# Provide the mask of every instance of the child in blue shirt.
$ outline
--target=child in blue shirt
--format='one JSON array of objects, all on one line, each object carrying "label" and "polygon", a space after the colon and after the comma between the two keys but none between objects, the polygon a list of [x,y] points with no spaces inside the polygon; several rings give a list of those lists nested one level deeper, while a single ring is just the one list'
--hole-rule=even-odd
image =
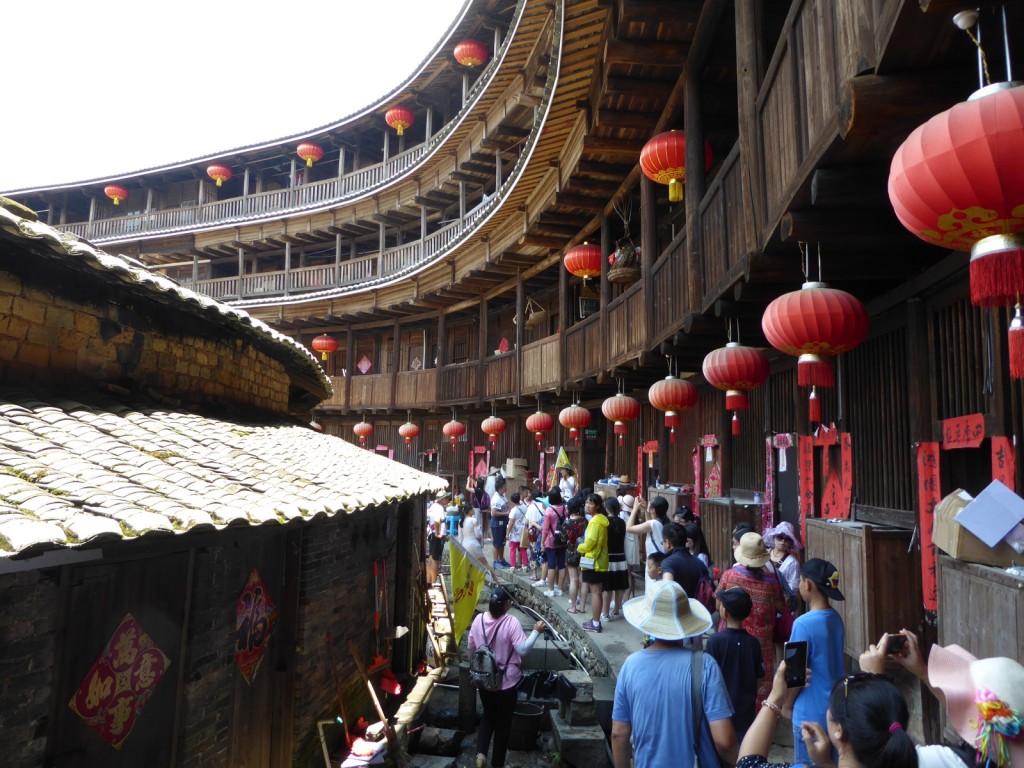
[{"label": "child in blue shirt", "polygon": [[719,664],[734,711],[732,719],[739,743],[756,717],[756,699],[759,681],[764,675],[761,646],[759,641],[743,629],[743,621],[750,615],[753,605],[751,596],[739,586],[717,592],[719,612],[727,627],[707,638],[705,649]]},{"label": "child in blue shirt", "polygon": [[835,566],[826,560],[816,558],[808,560],[803,566],[799,586],[801,596],[809,606],[809,611],[795,619],[790,641],[808,641],[807,667],[813,671],[809,684],[799,692],[794,702],[792,719],[794,732],[795,762],[812,763],[802,738],[800,730],[802,722],[812,722],[825,725],[830,693],[834,683],[844,675],[843,653],[845,638],[845,628],[841,617],[830,605],[829,599],[842,600],[846,599],[839,589],[839,573]]}]

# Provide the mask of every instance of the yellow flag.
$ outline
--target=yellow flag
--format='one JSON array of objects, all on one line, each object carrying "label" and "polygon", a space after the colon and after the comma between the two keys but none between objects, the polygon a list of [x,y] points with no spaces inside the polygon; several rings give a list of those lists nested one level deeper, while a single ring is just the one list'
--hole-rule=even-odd
[{"label": "yellow flag", "polygon": [[572,468],[571,464],[563,447],[560,447],[557,456],[555,464],[556,469],[566,468],[570,469]]},{"label": "yellow flag", "polygon": [[484,582],[484,572],[467,553],[456,537],[449,538],[450,548],[451,576],[453,608],[453,630],[456,643],[460,643],[463,634],[473,620],[480,593]]}]

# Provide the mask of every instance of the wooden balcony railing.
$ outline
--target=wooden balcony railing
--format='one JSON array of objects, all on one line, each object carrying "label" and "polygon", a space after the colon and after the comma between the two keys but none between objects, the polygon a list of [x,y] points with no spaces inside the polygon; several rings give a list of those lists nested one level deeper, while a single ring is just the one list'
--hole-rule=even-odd
[{"label": "wooden balcony railing", "polygon": [[570,380],[579,380],[604,369],[606,359],[600,312],[595,314],[571,327],[566,334],[566,364],[565,379]]},{"label": "wooden balcony railing", "polygon": [[333,376],[330,378],[333,389],[333,395],[321,403],[321,407],[343,408],[347,408],[347,390],[346,383],[347,379],[343,377]]},{"label": "wooden balcony railing", "polygon": [[677,329],[685,315],[696,310],[689,306],[689,287],[690,280],[687,267],[687,240],[684,229],[669,245],[652,267],[652,276],[651,281],[655,289],[651,298],[651,337],[650,342],[652,346],[663,340]]},{"label": "wooden balcony railing", "polygon": [[162,234],[244,221],[248,223],[304,210],[322,208],[364,195],[389,184],[406,174],[418,163],[431,156],[466,119],[475,108],[501,68],[525,10],[526,0],[519,0],[502,45],[471,87],[462,107],[454,117],[425,142],[410,148],[380,163],[362,168],[342,176],[303,185],[295,188],[269,191],[199,205],[114,218],[67,224],[59,228],[99,244],[133,239],[141,234]]},{"label": "wooden balcony railing", "polygon": [[608,365],[613,366],[637,357],[646,349],[644,308],[642,282],[637,282],[608,305]]},{"label": "wooden balcony railing", "polygon": [[739,143],[730,152],[699,205],[699,214],[704,292],[706,297],[718,298],[726,283],[733,282],[736,278],[730,271],[740,265],[745,255],[756,246],[747,242],[746,217],[749,206],[744,205]]},{"label": "wooden balcony railing", "polygon": [[443,366],[440,373],[441,378],[439,402],[444,403],[456,403],[479,399],[478,375],[479,367],[478,361],[474,360],[463,363]]},{"label": "wooden balcony railing", "polygon": [[562,378],[560,355],[559,335],[556,334],[523,346],[523,359],[521,377],[521,392],[530,394],[554,388],[561,384]]},{"label": "wooden balcony railing", "polygon": [[436,378],[437,374],[437,369],[426,369],[424,370],[399,372],[396,377],[395,407],[406,408],[422,407],[435,403],[437,388]]},{"label": "wooden balcony railing", "polygon": [[351,377],[350,384],[350,396],[348,408],[387,408],[390,404],[391,384],[392,378],[391,374],[358,374]]},{"label": "wooden balcony railing", "polygon": [[504,353],[486,358],[484,362],[484,397],[488,399],[502,398],[514,396],[516,392],[516,355],[514,351]]}]

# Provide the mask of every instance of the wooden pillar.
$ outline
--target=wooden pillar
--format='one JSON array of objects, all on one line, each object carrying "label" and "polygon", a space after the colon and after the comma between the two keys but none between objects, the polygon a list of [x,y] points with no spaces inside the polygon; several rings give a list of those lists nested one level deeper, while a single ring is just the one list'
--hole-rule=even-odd
[{"label": "wooden pillar", "polygon": [[388,131],[389,130],[385,129],[382,131],[383,135],[383,145],[382,149],[383,155],[383,163],[387,163],[390,157],[390,136]]},{"label": "wooden pillar", "polygon": [[243,281],[245,274],[245,253],[243,248],[239,247],[237,250],[238,262],[238,289],[237,294],[240,299],[244,296]]},{"label": "wooden pillar", "polygon": [[297,170],[296,160],[292,157],[290,164],[290,169],[289,188],[293,188],[296,186],[297,176],[296,170]]},{"label": "wooden pillar", "polygon": [[495,176],[495,193],[497,194],[500,189],[502,184],[503,168],[503,161],[500,147],[495,150],[495,167],[496,171]]},{"label": "wooden pillar", "polygon": [[[704,137],[701,102],[702,88],[700,76],[701,62],[695,67],[688,67],[685,86],[684,128],[686,135],[686,150],[685,157],[687,170],[684,201],[686,214],[688,301],[688,311],[700,313],[704,294],[702,267],[702,245],[700,241],[699,206],[706,189]],[[644,264],[656,259],[656,254],[644,250]]]},{"label": "wooden pillar", "polygon": [[459,181],[459,216],[460,222],[465,218],[466,212],[466,185],[464,181]]},{"label": "wooden pillar", "polygon": [[467,101],[469,87],[468,76],[468,72],[464,71],[462,76],[461,99],[461,105],[464,107]]},{"label": "wooden pillar", "polygon": [[397,374],[400,367],[401,354],[400,335],[400,326],[398,321],[396,320],[393,327],[392,356],[390,378],[390,392],[388,404],[389,410],[393,412],[396,404]]},{"label": "wooden pillar", "polygon": [[[437,352],[435,362],[435,367],[437,370],[435,379],[436,385],[435,402],[441,401],[443,393],[442,383],[442,369],[446,362],[446,347],[447,343],[446,328],[446,315],[442,310],[439,314],[437,336]],[[425,365],[429,362],[425,360]]]},{"label": "wooden pillar", "polygon": [[147,188],[147,193],[145,211],[148,214],[152,212],[153,206],[153,191],[152,187]]},{"label": "wooden pillar", "polygon": [[361,166],[361,145],[357,134],[354,138],[356,143],[353,155],[352,170],[354,172]]},{"label": "wooden pillar", "polygon": [[377,261],[377,275],[383,275],[382,266],[382,261],[386,243],[386,237],[385,224],[381,221],[379,224],[379,235]]},{"label": "wooden pillar", "polygon": [[346,344],[345,388],[345,404],[347,408],[351,401],[351,381],[353,374],[355,363],[355,351],[354,330],[350,324],[347,329]]},{"label": "wooden pillar", "polygon": [[243,180],[242,196],[246,198],[249,194],[250,184],[250,170],[248,166],[244,167]]},{"label": "wooden pillar", "polygon": [[198,264],[199,254],[196,250],[192,252],[193,257],[192,272],[191,281],[193,290],[196,290],[198,283]]},{"label": "wooden pillar", "polygon": [[67,197],[67,193],[66,191],[62,193],[61,211],[60,214],[60,220],[59,222],[61,226],[66,225]]},{"label": "wooden pillar", "polygon": [[287,296],[290,292],[290,286],[291,254],[291,243],[287,241],[285,245],[284,284],[284,292]]},{"label": "wooden pillar", "polygon": [[53,222],[53,218],[55,205],[51,198],[50,200],[49,198],[47,208],[47,218],[46,223],[52,226]]},{"label": "wooden pillar", "polygon": [[205,202],[205,186],[201,178],[198,182],[197,199],[197,205],[202,206]]},{"label": "wooden pillar", "polygon": [[497,25],[494,27],[493,48],[492,56],[496,56],[500,47],[501,41],[501,30]]},{"label": "wooden pillar", "polygon": [[256,177],[256,194],[263,192],[264,179],[262,171],[258,171]]},{"label": "wooden pillar", "polygon": [[566,338],[569,322],[571,301],[567,270],[562,266],[558,266],[559,278],[559,341],[561,365],[561,380],[560,385],[564,386],[567,379],[567,351]]},{"label": "wooden pillar", "polygon": [[749,212],[744,218],[747,238],[746,250],[756,250],[760,248],[760,233],[765,217],[762,179],[764,171],[756,101],[764,73],[763,24],[764,13],[763,0],[737,0],[735,6],[736,28],[737,84],[739,99],[738,124],[743,201]]},{"label": "wooden pillar", "polygon": [[522,277],[522,271],[518,269],[517,273],[515,323],[515,339],[516,361],[515,369],[516,381],[516,405],[521,405],[521,384],[522,378],[521,374],[523,362],[525,292],[525,283]]},{"label": "wooden pillar", "polygon": [[600,279],[600,309],[604,312],[611,299],[611,284],[608,278],[609,265],[608,256],[613,252],[614,248],[612,241],[611,228],[609,217],[602,215],[600,229],[600,244],[602,257],[600,263],[601,272]]},{"label": "wooden pillar", "polygon": [[337,175],[340,180],[343,176],[345,171],[345,159],[346,151],[343,145],[339,150],[339,154]]},{"label": "wooden pillar", "polygon": [[641,175],[640,198],[641,249],[642,253],[641,262],[641,276],[644,298],[642,303],[645,308],[645,316],[640,321],[645,322],[646,330],[645,339],[650,338],[652,334],[653,302],[655,298],[652,291],[651,267],[657,258],[657,225],[656,192],[654,184],[646,175]]},{"label": "wooden pillar", "polygon": [[428,106],[426,109],[425,120],[425,142],[429,142],[429,141],[433,134],[433,108]]},{"label": "wooden pillar", "polygon": [[336,234],[335,247],[335,284],[338,285],[341,281],[341,261],[342,237],[340,233]]},{"label": "wooden pillar", "polygon": [[476,397],[481,400],[486,389],[484,383],[486,373],[485,366],[485,359],[488,355],[490,350],[488,343],[488,313],[487,311],[489,302],[485,299],[481,299],[479,312],[478,335],[478,363],[477,388]]},{"label": "wooden pillar", "polygon": [[419,255],[421,260],[425,258],[427,245],[426,243],[428,220],[427,210],[425,206],[421,205],[420,208],[420,238]]},{"label": "wooden pillar", "polygon": [[96,206],[96,197],[91,195],[90,200],[88,219],[88,223],[91,224],[95,220]]}]

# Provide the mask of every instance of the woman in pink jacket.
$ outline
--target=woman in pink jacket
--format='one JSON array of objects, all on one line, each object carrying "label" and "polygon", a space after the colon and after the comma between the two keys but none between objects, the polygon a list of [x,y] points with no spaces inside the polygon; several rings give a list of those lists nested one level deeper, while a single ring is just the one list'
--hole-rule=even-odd
[{"label": "woman in pink jacket", "polygon": [[566,573],[566,544],[561,541],[559,534],[561,522],[568,517],[560,492],[558,488],[552,488],[548,495],[549,507],[545,510],[542,528],[542,539],[548,570],[548,589],[543,594],[548,597],[562,596],[562,590],[560,586],[564,581]]}]

